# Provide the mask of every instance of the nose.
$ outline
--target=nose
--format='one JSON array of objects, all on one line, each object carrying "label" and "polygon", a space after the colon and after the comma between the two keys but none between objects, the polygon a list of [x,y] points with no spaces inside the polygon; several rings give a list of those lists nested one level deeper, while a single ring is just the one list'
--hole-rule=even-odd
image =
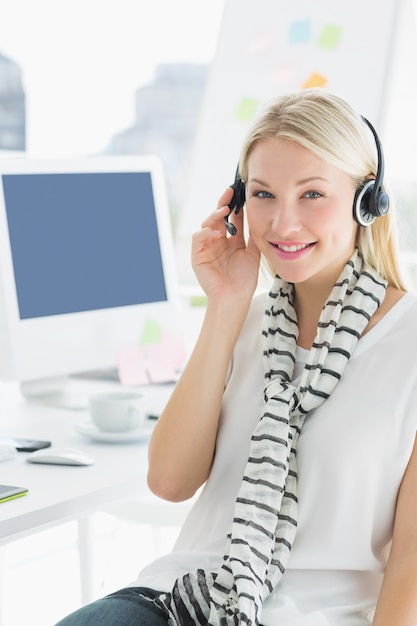
[{"label": "nose", "polygon": [[302,226],[297,209],[291,202],[279,202],[275,207],[272,222],[272,227],[275,233],[284,238],[299,232],[302,228]]}]

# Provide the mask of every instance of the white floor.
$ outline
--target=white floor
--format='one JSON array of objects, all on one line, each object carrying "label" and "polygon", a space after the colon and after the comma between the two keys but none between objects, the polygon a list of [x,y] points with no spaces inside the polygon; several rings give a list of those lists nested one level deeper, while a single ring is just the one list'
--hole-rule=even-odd
[{"label": "white floor", "polygon": [[[81,605],[81,595],[76,522],[71,522],[0,547],[1,585],[0,607],[1,617],[0,626],[53,626],[57,620]],[[170,549],[179,531],[179,527],[171,526],[154,528],[147,524],[140,524],[105,513],[96,513],[91,518],[93,530],[92,550],[94,555],[93,564],[94,597],[99,597],[129,584],[144,565]]]}]

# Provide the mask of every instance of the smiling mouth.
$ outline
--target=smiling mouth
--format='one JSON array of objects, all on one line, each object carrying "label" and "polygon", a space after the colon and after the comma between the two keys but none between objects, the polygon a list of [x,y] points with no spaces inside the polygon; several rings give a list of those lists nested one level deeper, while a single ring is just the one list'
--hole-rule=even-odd
[{"label": "smiling mouth", "polygon": [[291,253],[300,251],[308,248],[316,244],[314,243],[316,242],[311,243],[295,244],[288,245],[290,244],[285,244],[272,242],[272,245],[276,248],[284,252]]}]

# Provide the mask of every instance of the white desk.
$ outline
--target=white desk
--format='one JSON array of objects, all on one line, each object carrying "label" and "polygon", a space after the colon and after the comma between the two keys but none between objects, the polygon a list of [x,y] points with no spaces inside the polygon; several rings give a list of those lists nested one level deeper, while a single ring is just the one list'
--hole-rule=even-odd
[{"label": "white desk", "polygon": [[[0,382],[0,437],[14,437],[51,440],[53,447],[72,447],[85,451],[97,461],[93,466],[81,467],[30,464],[26,462],[26,453],[18,453],[14,459],[0,463],[0,483],[28,488],[29,493],[22,497],[0,504],[0,545],[72,520],[77,520],[79,531],[81,587],[83,604],[91,600],[93,588],[91,579],[89,515],[96,511],[107,510],[116,504],[135,500],[138,509],[138,505],[151,520],[161,516],[162,506],[165,523],[180,524],[191,506],[191,501],[180,504],[164,503],[150,493],[146,484],[147,460],[147,441],[117,444],[96,443],[87,439],[76,432],[75,425],[88,420],[88,412],[66,410],[29,403],[23,399],[16,384]],[[162,385],[145,388],[146,404],[151,410],[163,407],[173,387]],[[194,342],[204,313],[202,307],[187,307],[186,323],[189,352]],[[87,392],[119,388],[113,383],[76,382],[84,386]]]},{"label": "white desk", "polygon": [[[88,420],[88,411],[71,411],[29,403],[23,399],[16,385],[0,383],[0,437],[14,437],[51,440],[53,446],[77,448],[95,459],[95,465],[81,467],[32,464],[26,462],[27,453],[19,452],[14,459],[0,463],[0,483],[26,487],[29,491],[27,495],[0,504],[0,545],[72,520],[78,522],[81,590],[83,605],[94,598],[94,592],[89,515],[95,511],[106,510],[119,503],[136,500],[136,505],[145,516],[153,519],[162,515],[168,525],[171,513],[176,518],[175,525],[184,517],[190,505],[186,503],[177,511],[171,503],[165,503],[151,494],[146,485],[147,459],[147,439],[140,442],[120,443],[99,443],[91,441],[75,431],[75,425]],[[146,397],[145,406],[162,409],[173,387],[161,385],[143,389]],[[91,393],[104,389],[118,389],[117,384],[81,383]]]},{"label": "white desk", "polygon": [[[15,437],[51,440],[53,446],[76,448],[85,451],[97,461],[93,466],[81,467],[30,464],[26,462],[27,453],[19,452],[14,459],[0,463],[0,483],[26,487],[30,492],[25,496],[0,504],[0,543],[4,543],[47,528],[52,525],[78,518],[113,503],[130,498],[151,497],[146,484],[147,458],[147,441],[126,443],[99,443],[91,441],[75,431],[75,424],[88,420],[88,412],[66,410],[29,403],[23,399],[15,385],[0,383],[0,437]],[[170,386],[146,388],[147,402],[159,402],[168,398],[170,391]],[[97,391],[97,384],[85,383],[92,392]]]}]

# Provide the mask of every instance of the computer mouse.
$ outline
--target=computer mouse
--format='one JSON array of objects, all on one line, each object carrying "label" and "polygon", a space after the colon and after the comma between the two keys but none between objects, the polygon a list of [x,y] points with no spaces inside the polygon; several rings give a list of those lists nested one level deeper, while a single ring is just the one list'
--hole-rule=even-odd
[{"label": "computer mouse", "polygon": [[49,447],[51,448],[41,449],[28,454],[27,461],[32,463],[61,465],[82,466],[86,466],[94,464],[94,460],[86,454],[76,449],[58,448]]},{"label": "computer mouse", "polygon": [[5,444],[0,445],[0,462],[8,460],[13,458],[17,455],[17,451],[16,449],[13,445]]}]

